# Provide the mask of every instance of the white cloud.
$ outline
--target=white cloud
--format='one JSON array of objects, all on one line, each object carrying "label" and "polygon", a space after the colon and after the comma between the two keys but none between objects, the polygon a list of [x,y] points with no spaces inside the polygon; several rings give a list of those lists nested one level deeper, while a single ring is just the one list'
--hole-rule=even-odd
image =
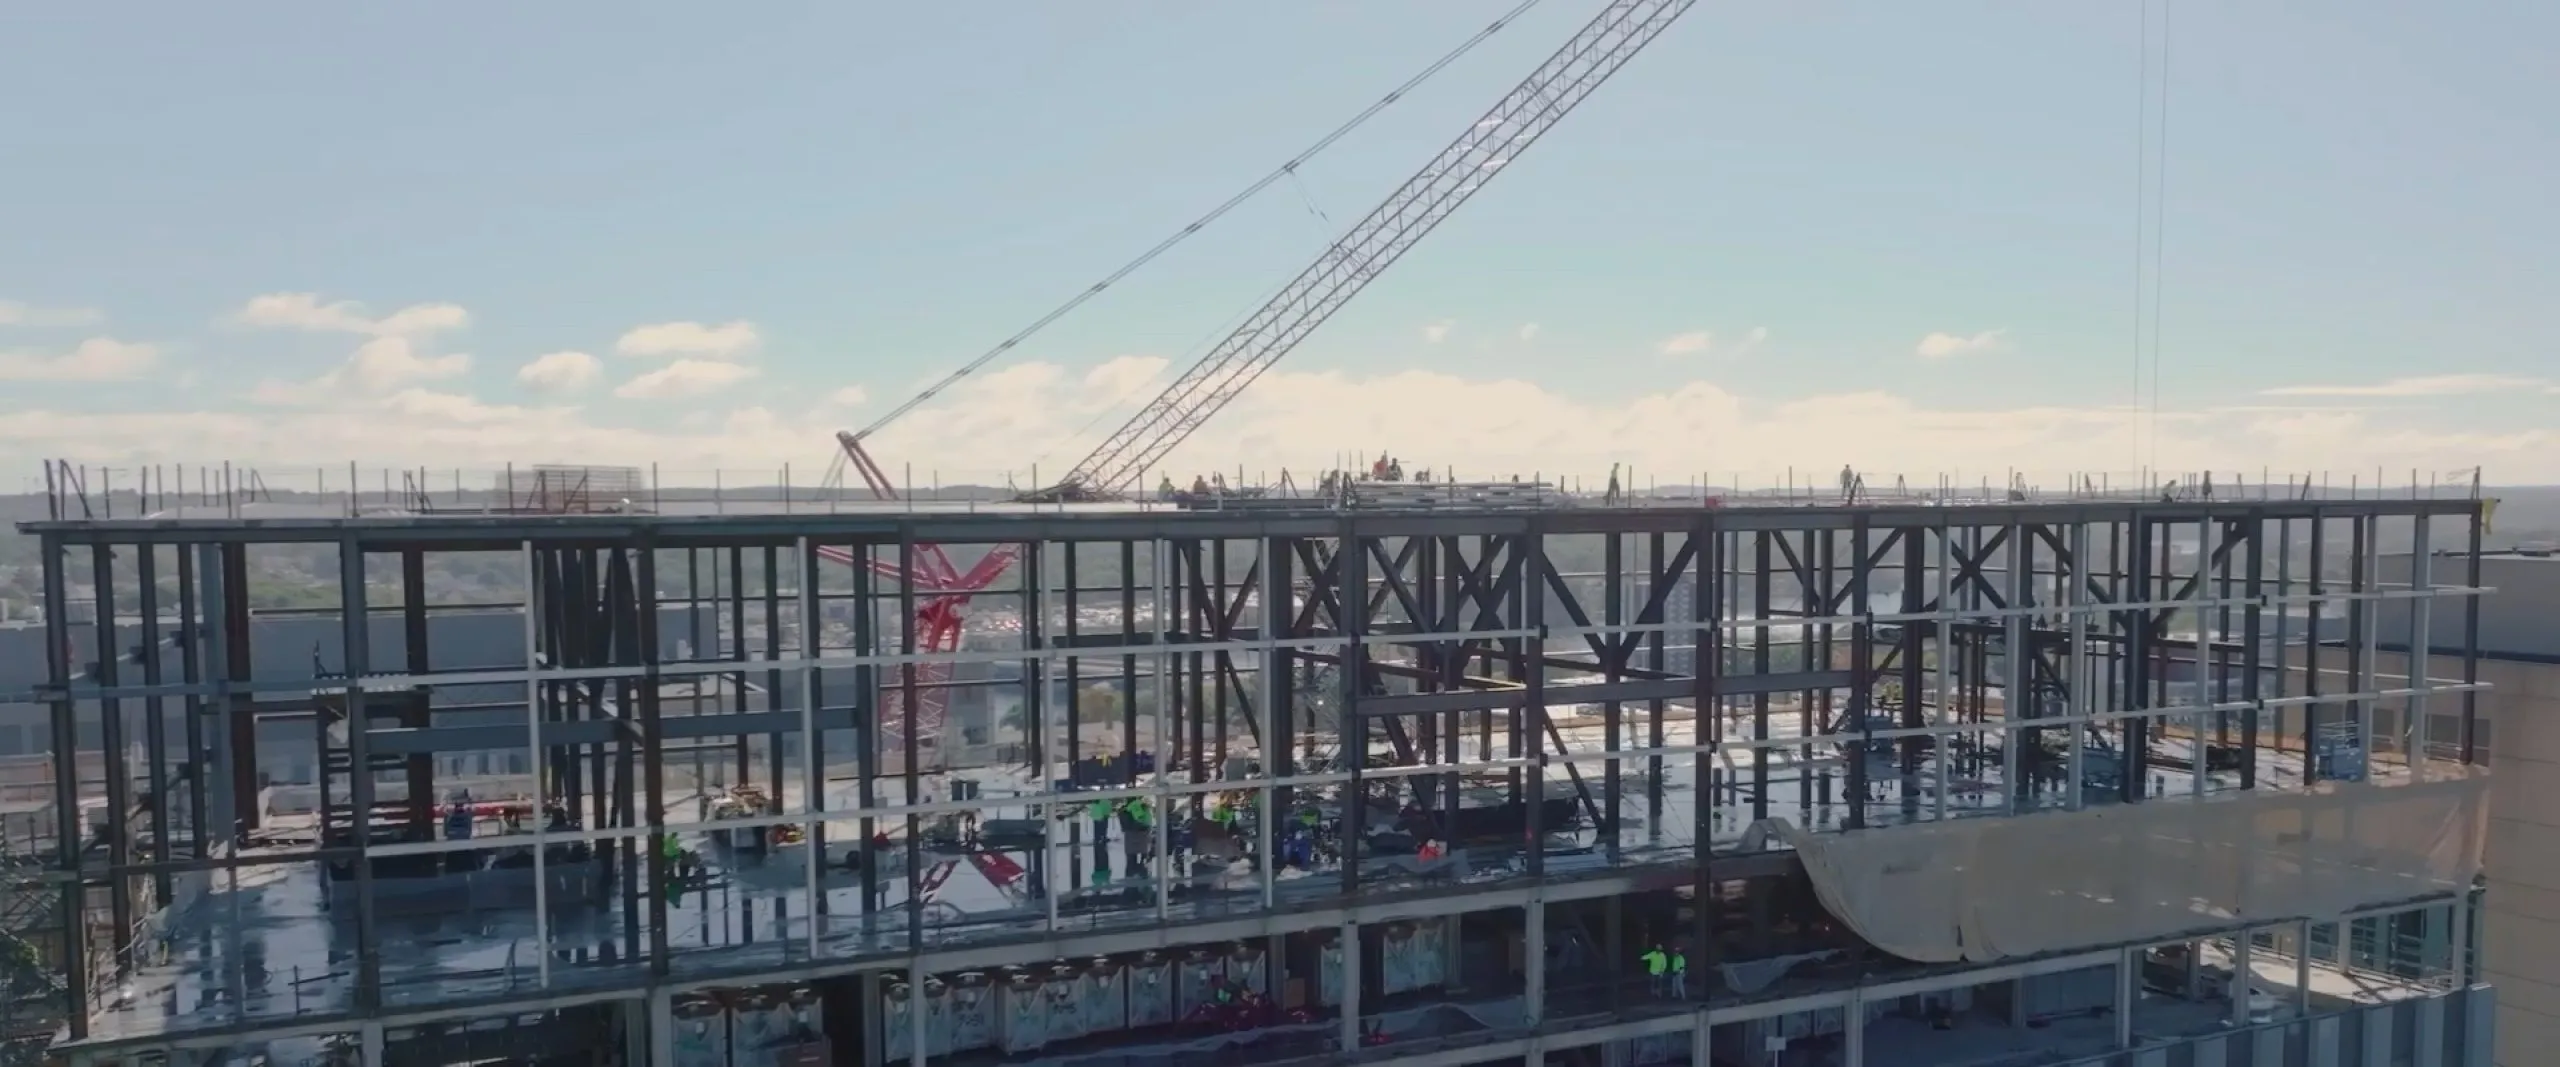
[{"label": "white cloud", "polygon": [[859,385],[841,387],[829,395],[828,404],[841,407],[857,407],[867,402],[869,398],[867,390]]},{"label": "white cloud", "polygon": [[594,383],[602,374],[601,362],[591,354],[578,351],[558,351],[539,356],[520,367],[516,374],[517,380],[534,389],[551,392],[566,392],[580,390]]},{"label": "white cloud", "polygon": [[1540,331],[1540,324],[1533,322],[1521,325],[1516,333],[1518,337],[1522,342],[1534,341]]},{"label": "white cloud", "polygon": [[1657,345],[1658,353],[1669,356],[1690,355],[1708,351],[1714,345],[1712,332],[1702,330],[1681,333],[1665,339]]},{"label": "white cloud", "polygon": [[2552,388],[2542,379],[2509,375],[2472,373],[2397,378],[2378,383],[2361,385],[2323,384],[2280,387],[2262,390],[2260,395],[2315,397],[2437,397],[2489,393],[2517,389]]},{"label": "white cloud", "polygon": [[1441,320],[1425,326],[1422,331],[1424,342],[1431,344],[1439,344],[1446,340],[1455,326],[1455,320]]},{"label": "white cloud", "polygon": [[102,321],[104,316],[96,309],[76,308],[47,308],[10,300],[0,300],[0,326],[17,327],[49,327],[93,325]]},{"label": "white cloud", "polygon": [[514,406],[486,404],[470,396],[417,389],[404,389],[382,399],[379,408],[386,413],[460,425],[499,425],[531,417],[562,417],[574,415],[574,408],[539,409]]},{"label": "white cloud", "polygon": [[2006,329],[1996,329],[1968,335],[1933,332],[1922,338],[1915,347],[1916,354],[1922,358],[1937,359],[1969,354],[1988,353],[2004,350],[2007,346]]},{"label": "white cloud", "polygon": [[0,352],[0,381],[47,382],[98,382],[130,380],[141,376],[155,365],[159,349],[149,344],[123,342],[99,336],[83,341],[70,352],[59,355],[24,352]]},{"label": "white cloud", "polygon": [[680,359],[636,377],[614,390],[614,396],[629,399],[666,399],[701,395],[719,390],[754,376],[757,372],[754,368],[734,363],[701,359]]},{"label": "white cloud", "polygon": [[1766,341],[1770,334],[1769,328],[1763,326],[1754,326],[1747,334],[1744,342],[1746,346],[1755,346]]},{"label": "white cloud", "polygon": [[345,368],[345,375],[358,387],[373,391],[384,390],[414,382],[452,377],[468,372],[472,357],[467,354],[426,355],[418,352],[412,343],[401,337],[379,337],[360,346]]},{"label": "white cloud", "polygon": [[406,306],[380,318],[370,317],[362,305],[351,301],[322,302],[315,292],[286,292],[256,296],[231,317],[235,323],[247,326],[365,334],[381,337],[417,337],[467,326],[471,318],[465,308],[449,303],[428,303]]},{"label": "white cloud", "polygon": [[385,335],[363,342],[345,363],[308,382],[265,381],[252,391],[251,399],[268,404],[297,405],[339,402],[351,395],[380,395],[414,383],[455,377],[468,372],[473,358],[467,354],[425,354],[407,337]]},{"label": "white cloud", "polygon": [[618,339],[615,351],[626,356],[648,358],[679,357],[708,357],[718,359],[732,359],[753,351],[762,339],[752,322],[738,320],[714,326],[692,321],[678,321],[644,325],[629,330]]},{"label": "white cloud", "polygon": [[[1303,485],[1338,454],[1392,451],[1407,463],[1474,477],[1566,473],[1599,482],[1614,462],[1628,464],[1643,482],[1772,485],[1788,467],[1825,473],[1849,462],[1883,485],[1897,472],[1924,486],[1949,473],[1969,484],[2021,466],[2032,483],[2057,487],[2071,472],[2107,473],[2124,485],[2133,462],[2132,411],[2094,406],[1936,407],[1875,390],[1788,396],[1746,395],[1712,378],[1673,374],[1650,393],[1594,402],[1531,382],[1420,372],[1372,374],[1273,371],[1165,460],[1161,470],[1178,478],[1215,468],[1265,478],[1288,468]],[[422,463],[477,484],[510,461],[660,465],[669,485],[708,485],[719,467],[731,483],[823,467],[845,415],[824,384],[794,382],[770,395],[807,397],[766,407],[683,404],[684,419],[654,408],[507,406],[420,384],[284,409],[51,411],[25,406],[0,419],[0,465],[52,454],[95,464],[233,459],[262,469],[271,485],[317,465],[414,468]],[[2156,463],[2167,470],[2330,471],[2485,468],[2497,482],[2560,481],[2560,429],[2538,420],[2499,425],[2456,403],[2372,413],[2324,408],[2162,411]],[[1032,362],[991,369],[865,442],[895,477],[952,484],[1032,484],[1034,461],[1051,481],[1116,426],[1167,368],[1160,359],[1129,356],[1087,369]],[[693,360],[732,376],[750,368]]]}]

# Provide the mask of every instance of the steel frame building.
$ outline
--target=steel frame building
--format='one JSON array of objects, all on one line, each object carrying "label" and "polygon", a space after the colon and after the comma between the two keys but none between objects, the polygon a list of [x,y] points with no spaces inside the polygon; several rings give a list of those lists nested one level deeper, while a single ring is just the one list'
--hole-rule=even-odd
[{"label": "steel frame building", "polygon": [[[928,1061],[921,1039],[892,1052],[880,1037],[883,987],[962,972],[1227,943],[1268,944],[1276,975],[1293,936],[1329,936],[1342,953],[1333,1049],[1377,1044],[1363,1011],[1363,930],[1466,913],[1518,913],[1517,1024],[1367,1051],[1414,1064],[1470,1064],[1671,1038],[1707,1061],[1710,1028],[1950,987],[2110,965],[2127,991],[2139,947],[2119,944],[1954,973],[1862,954],[1854,967],[1752,998],[1712,976],[1752,957],[1775,897],[1746,887],[1802,877],[1762,829],[1771,818],[1842,832],[2315,783],[2474,762],[2475,652],[2460,679],[2389,681],[2374,671],[2378,619],[2438,597],[2476,597],[2481,523],[2475,500],[2258,500],[1916,506],[1227,513],[1065,509],[953,514],[494,517],[44,522],[21,527],[43,541],[54,737],[98,719],[99,744],[56,744],[52,841],[69,990],[64,1051],[82,1062],[193,1056],[333,1035],[361,1062],[447,1062],[426,1043],[485,1018],[620,1052],[618,1062],[674,1064],[679,1000],[707,990],[819,984],[841,1062]],[[1015,626],[948,658],[992,665],[1021,711],[977,742],[880,720],[916,703],[918,589],[893,583],[922,546],[1022,546],[1017,580],[978,599]],[[243,644],[261,551],[335,551],[345,637],[324,682],[249,677]],[[1551,910],[1595,906],[1603,954],[1632,951],[1620,900],[1679,893],[1650,936],[1693,946],[1700,989],[1669,1001],[1547,988]],[[424,671],[431,559],[454,553],[504,553],[529,589],[523,663]],[[557,821],[497,837],[444,833],[431,756],[521,751]],[[1035,811],[1028,875],[994,908],[936,902],[934,826],[949,815],[1001,822]],[[398,880],[493,868],[503,849],[530,859],[532,903],[497,917],[419,920],[391,889]],[[257,721],[316,716],[328,780],[308,827],[276,816],[254,766]],[[781,826],[803,854],[792,874],[689,899],[674,891],[712,834],[766,836]],[[1256,860],[1242,877],[1170,870],[1184,822],[1234,798],[1266,816],[1233,849]],[[1303,878],[1275,873],[1281,814],[1315,806],[1352,831]],[[1063,810],[1138,800],[1169,817],[1121,827],[1130,878],[1070,889],[1114,855]],[[717,822],[669,775],[707,757],[775,805]],[[2386,542],[2468,550],[2468,565],[2385,588],[2373,568]],[[1369,853],[1371,824],[1392,817],[1428,841],[1476,840],[1434,866]],[[451,716],[432,694],[461,685],[522,687],[499,715]],[[2452,986],[2467,982],[2467,894],[2417,902],[2450,909]],[[971,760],[1026,770],[1010,795],[950,783]],[[667,655],[662,606],[693,608],[692,657]],[[73,587],[84,585],[118,637],[82,636]],[[2161,738],[2177,738],[2203,769],[2160,766]],[[2407,708],[2400,737],[2373,735],[2375,707]],[[1487,818],[1520,838],[1510,849],[1482,842]]]}]

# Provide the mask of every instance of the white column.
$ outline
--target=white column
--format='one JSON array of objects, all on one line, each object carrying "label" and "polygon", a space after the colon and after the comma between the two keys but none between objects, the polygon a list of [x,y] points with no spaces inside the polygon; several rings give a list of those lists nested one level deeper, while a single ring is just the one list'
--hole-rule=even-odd
[{"label": "white column", "polygon": [[1360,1048],[1361,1028],[1360,1007],[1362,999],[1362,950],[1359,925],[1355,923],[1345,923],[1338,930],[1342,952],[1342,1000],[1338,1040],[1341,1053],[1347,1056],[1357,1053]]},{"label": "white column", "polygon": [[2297,941],[2295,952],[2296,961],[2295,972],[2296,987],[2295,998],[2296,1017],[2308,1017],[2311,1009],[2310,990],[2311,975],[2310,956],[2310,942],[2313,923],[2307,919],[2300,922],[2296,931]]},{"label": "white column", "polygon": [[2134,1014],[2139,1005],[2140,971],[2146,951],[2140,947],[2131,947],[2120,951],[2115,974],[2116,981],[2113,1016],[2115,1045],[2118,1049],[2129,1049],[2133,1047]]},{"label": "white column", "polygon": [[675,1039],[671,994],[663,989],[651,989],[647,999],[647,1022],[649,1033],[649,1053],[647,1062],[652,1067],[672,1067],[676,1064]]},{"label": "white column", "polygon": [[928,999],[926,981],[928,976],[920,958],[909,966],[907,976],[910,1011],[908,1067],[926,1067],[930,1043],[927,1039]]},{"label": "white column", "polygon": [[2451,973],[2451,988],[2458,990],[2467,988],[2477,980],[2470,965],[2470,943],[2474,897],[2468,886],[2450,907],[2449,966]]},{"label": "white column", "polygon": [[2246,1027],[2250,1021],[2250,1004],[2254,982],[2251,932],[2245,928],[2234,933],[2233,948],[2232,978],[2227,992],[2231,1003],[2229,1021],[2235,1027]]},{"label": "white column", "polygon": [[1544,918],[1545,907],[1542,901],[1532,901],[1524,907],[1524,969],[1525,975],[1524,1018],[1529,1025],[1536,1026],[1544,1021],[1546,932]]},{"label": "white column", "polygon": [[1867,1015],[1864,1009],[1863,990],[1853,987],[1848,991],[1843,1007],[1844,1044],[1842,1061],[1843,1067],[1864,1067],[1864,1053],[1865,1049],[1864,1030]]}]

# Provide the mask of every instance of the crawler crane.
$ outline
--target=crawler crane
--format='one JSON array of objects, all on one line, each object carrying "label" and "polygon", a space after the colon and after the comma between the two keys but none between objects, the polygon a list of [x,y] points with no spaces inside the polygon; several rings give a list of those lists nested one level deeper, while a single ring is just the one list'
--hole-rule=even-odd
[{"label": "crawler crane", "polygon": [[[1695,4],[1695,0],[1612,0],[1557,51],[1209,351],[1055,483],[1024,495],[1026,502],[1104,502],[1116,499],[1505,169]],[[919,544],[912,551],[912,569],[888,560],[870,560],[872,570],[916,589],[915,651],[946,654],[960,648],[964,608],[1015,562],[1020,546],[999,545],[963,572],[939,546]],[[989,363],[1203,225],[1196,223],[1041,319],[858,431],[837,434],[841,460],[881,499],[899,499],[899,490],[864,447],[865,440]],[[911,728],[919,745],[939,740],[946,717],[949,666],[930,662],[913,667],[916,707],[907,715],[904,679],[891,686],[880,723],[884,746],[904,746]],[[1307,159],[1303,155],[1210,215],[1212,219]],[[860,562],[850,551],[824,547],[819,554],[843,564]],[[1400,97],[1401,89],[1361,118]],[[1474,40],[1503,26],[1499,21]]]}]

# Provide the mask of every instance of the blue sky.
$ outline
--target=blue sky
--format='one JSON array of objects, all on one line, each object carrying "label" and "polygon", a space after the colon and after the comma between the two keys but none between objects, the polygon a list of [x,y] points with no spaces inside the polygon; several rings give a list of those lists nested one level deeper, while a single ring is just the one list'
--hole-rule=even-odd
[{"label": "blue sky", "polygon": [[[57,5],[12,15],[0,51],[10,213],[0,251],[0,390],[0,454],[492,466],[513,459],[655,460],[702,467],[824,462],[829,428],[851,425],[985,348],[1280,162],[1510,6],[1513,0],[1323,0],[1259,5],[1084,0],[1036,4]],[[2146,446],[2116,408],[2134,401],[2139,3],[1704,4],[1316,337],[1185,462],[1306,465],[1351,448],[1572,468],[1972,467],[2458,466],[2560,478],[2551,302],[2560,233],[2547,182],[2560,168],[2555,6],[2529,2],[2176,4],[2169,17],[2158,429]],[[1183,363],[1564,40],[1597,0],[1550,0],[1304,171],[1048,333],[994,380],[883,442],[885,451],[965,472],[1073,461],[1162,360]],[[128,382],[26,380],[93,337],[150,347],[151,369]],[[625,356],[615,342],[639,326],[748,323],[754,343]],[[720,389],[633,399],[614,390],[679,358],[737,365]],[[601,372],[583,391],[534,391],[517,373],[532,358],[588,352]],[[239,321],[254,297],[295,292],[339,317]],[[386,336],[412,361],[379,380],[332,370]],[[1920,357],[1923,337],[1993,334],[1979,351]],[[450,326],[383,327],[383,315],[448,304]]]}]

